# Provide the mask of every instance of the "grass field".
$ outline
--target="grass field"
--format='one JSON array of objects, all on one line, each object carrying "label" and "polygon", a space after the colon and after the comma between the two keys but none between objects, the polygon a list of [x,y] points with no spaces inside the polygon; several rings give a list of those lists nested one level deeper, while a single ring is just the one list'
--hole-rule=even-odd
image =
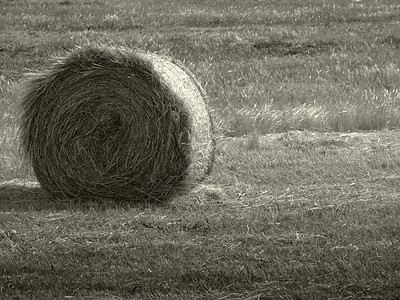
[{"label": "grass field", "polygon": [[[400,299],[400,34],[400,5],[397,0],[331,0],[244,1],[220,0],[139,0],[135,1],[109,0],[0,0],[0,299],[180,299]],[[137,205],[122,203],[51,199],[39,186],[28,163],[21,158],[18,139],[18,102],[21,97],[25,74],[42,70],[51,65],[54,59],[79,46],[99,43],[135,47],[179,58],[199,78],[209,95],[208,103],[218,127],[217,157],[213,172],[202,186],[164,206]]]}]

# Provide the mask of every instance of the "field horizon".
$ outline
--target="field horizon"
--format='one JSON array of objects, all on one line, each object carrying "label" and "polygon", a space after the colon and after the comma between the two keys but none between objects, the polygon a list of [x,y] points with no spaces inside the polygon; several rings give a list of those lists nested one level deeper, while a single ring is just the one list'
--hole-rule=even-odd
[{"label": "field horizon", "polygon": [[[190,0],[158,1],[86,0],[0,0],[0,299],[94,299],[98,300],[149,299],[246,299],[400,299],[400,89],[400,4],[395,0],[272,1]],[[21,154],[19,138],[19,106],[28,74],[42,71],[77,47],[99,44],[135,48],[172,57],[181,61],[198,79],[207,92],[207,102],[217,128],[216,160],[212,173],[200,186],[164,205],[110,201],[84,201],[80,199],[52,199],[40,186],[31,167]]]}]

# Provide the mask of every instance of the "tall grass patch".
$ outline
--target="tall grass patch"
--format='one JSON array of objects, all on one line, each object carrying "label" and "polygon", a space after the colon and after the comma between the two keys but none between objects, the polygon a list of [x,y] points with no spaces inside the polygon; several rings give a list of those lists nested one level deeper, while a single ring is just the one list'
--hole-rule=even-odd
[{"label": "tall grass patch", "polygon": [[18,104],[18,97],[21,96],[18,92],[20,86],[11,79],[8,79],[4,76],[0,76],[0,150],[0,181],[9,180],[18,177],[25,177],[28,169],[28,167],[21,159],[21,153],[19,150],[19,142],[18,133],[19,127]]}]

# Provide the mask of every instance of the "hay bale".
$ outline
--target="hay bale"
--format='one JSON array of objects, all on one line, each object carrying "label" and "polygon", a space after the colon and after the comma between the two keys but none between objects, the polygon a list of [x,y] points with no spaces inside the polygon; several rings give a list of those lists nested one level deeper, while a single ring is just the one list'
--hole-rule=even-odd
[{"label": "hay bale", "polygon": [[78,49],[59,61],[48,71],[36,75],[29,80],[26,94],[22,100],[21,138],[23,151],[30,162],[41,186],[56,197],[94,199],[127,199],[133,201],[166,201],[175,195],[192,187],[210,173],[214,157],[214,143],[212,122],[205,103],[204,91],[191,73],[176,61],[153,54],[122,48],[87,47]]}]

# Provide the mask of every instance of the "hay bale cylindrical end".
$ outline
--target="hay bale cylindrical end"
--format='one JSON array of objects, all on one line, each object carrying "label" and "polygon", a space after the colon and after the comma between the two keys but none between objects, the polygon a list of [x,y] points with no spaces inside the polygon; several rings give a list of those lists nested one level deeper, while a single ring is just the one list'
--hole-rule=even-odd
[{"label": "hay bale cylindrical end", "polygon": [[50,70],[34,76],[28,81],[26,93],[22,101],[21,136],[23,150],[30,161],[40,185],[56,197],[94,199],[127,199],[131,201],[165,201],[199,183],[211,170],[214,157],[214,135],[211,119],[205,101],[205,93],[194,76],[179,63],[168,58],[125,48],[88,47],[78,49],[56,63]]}]

